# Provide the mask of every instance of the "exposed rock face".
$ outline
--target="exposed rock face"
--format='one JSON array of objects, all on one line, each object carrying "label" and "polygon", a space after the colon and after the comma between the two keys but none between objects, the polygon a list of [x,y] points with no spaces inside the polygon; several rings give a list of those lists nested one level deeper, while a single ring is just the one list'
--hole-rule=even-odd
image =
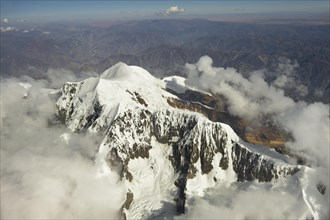
[{"label": "exposed rock face", "polygon": [[[58,116],[72,131],[79,132],[92,131],[104,135],[104,139],[102,145],[106,152],[106,160],[111,167],[116,169],[120,174],[127,187],[126,201],[123,205],[123,211],[128,218],[143,218],[148,216],[147,212],[141,212],[145,205],[150,209],[158,209],[161,205],[161,201],[176,201],[177,213],[185,213],[185,203],[187,195],[199,193],[209,187],[213,187],[219,181],[228,182],[257,180],[261,182],[268,182],[287,175],[297,172],[298,168],[285,162],[283,156],[274,151],[268,151],[281,159],[275,159],[257,150],[250,149],[233,131],[228,125],[211,121],[199,113],[174,108],[167,104],[168,97],[164,97],[164,104],[151,102],[150,98],[131,88],[122,88],[127,96],[129,101],[117,103],[107,102],[100,98],[102,93],[99,89],[99,79],[89,79],[88,86],[84,87],[85,81],[78,83],[66,83],[61,90],[62,94],[57,103]],[[155,191],[159,191],[165,196],[154,201],[153,196]],[[117,94],[109,94],[110,100],[115,100],[111,97]],[[162,96],[169,95],[165,92]]]},{"label": "exposed rock face", "polygon": [[[85,81],[77,83],[67,83],[63,86],[61,90],[61,94],[62,94],[57,103],[58,117],[60,121],[70,126],[71,125],[78,124],[81,126],[75,126],[74,132],[83,132],[87,130],[92,124],[100,115],[102,111],[102,107],[98,101],[97,93],[90,93],[86,96],[84,100],[82,100],[79,93],[81,93],[81,89]],[[75,111],[79,108],[85,111]],[[98,81],[96,78],[93,83],[97,83]]]},{"label": "exposed rock face", "polygon": [[266,159],[262,158],[262,156],[253,152],[249,151],[238,144],[232,146],[233,169],[237,175],[237,181],[249,181],[257,179],[260,182],[270,182],[275,178],[276,180],[279,176],[281,174],[285,176],[292,175],[300,170],[296,167],[286,167],[278,171],[278,168],[273,165],[275,164],[270,162]]}]

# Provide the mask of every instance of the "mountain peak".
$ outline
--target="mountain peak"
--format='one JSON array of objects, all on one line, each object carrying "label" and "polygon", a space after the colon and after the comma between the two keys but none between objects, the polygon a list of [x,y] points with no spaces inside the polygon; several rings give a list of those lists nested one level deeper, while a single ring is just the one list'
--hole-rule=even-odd
[{"label": "mountain peak", "polygon": [[201,114],[182,108],[176,108],[168,104],[168,98],[179,98],[164,90],[166,82],[152,77],[149,73],[140,67],[130,66],[123,63],[119,63],[103,73],[101,79],[92,78],[76,83],[68,83],[63,86],[60,97],[57,102],[57,112],[59,119],[65,123],[71,130],[78,133],[87,131],[96,132],[104,137],[99,149],[99,154],[107,166],[101,167],[104,173],[113,168],[117,170],[121,182],[126,186],[126,198],[121,210],[123,216],[129,219],[139,219],[148,217],[157,210],[161,210],[163,201],[173,204],[179,214],[184,213],[186,200],[195,195],[203,195],[207,188],[215,187],[218,182],[228,185],[235,182],[250,181],[269,182],[293,175],[301,169],[273,150],[266,153],[258,146],[251,146],[241,140],[228,125],[211,121]]},{"label": "mountain peak", "polygon": [[[137,66],[130,66],[124,63],[120,62],[103,72],[99,78],[89,78],[80,82],[69,82],[65,84],[61,90],[62,95],[57,103],[61,117],[73,131],[80,131],[88,128],[84,125],[90,125],[92,116],[97,116],[102,123],[106,121],[110,123],[113,120],[121,113],[125,112],[129,109],[147,109],[150,111],[154,111],[165,108],[172,108],[168,103],[168,98],[172,98],[176,96],[166,91],[166,83],[159,79],[154,78],[149,72],[142,68]],[[98,114],[101,114],[100,118]],[[93,115],[88,117],[88,115]]]},{"label": "mountain peak", "polygon": [[118,63],[114,65],[108,69],[103,72],[100,77],[102,79],[107,79],[115,81],[121,81],[132,80],[136,81],[140,83],[146,83],[151,81],[155,81],[155,78],[146,70],[140,67],[136,66],[130,66],[125,63],[122,62],[118,62]]},{"label": "mountain peak", "polygon": [[104,137],[98,152],[109,167],[102,167],[105,173],[111,168],[117,169],[121,182],[126,186],[126,198],[121,210],[122,215],[130,219],[139,219],[148,217],[157,210],[161,210],[163,201],[171,203],[175,202],[177,213],[184,213],[186,200],[195,195],[203,195],[207,188],[215,187],[218,182],[228,184],[245,181],[273,182],[280,178],[292,176],[301,169],[274,150],[265,151],[259,146],[250,145],[241,140],[228,125],[217,122],[211,121],[198,111],[201,107],[198,103],[186,102],[165,89],[179,87],[184,91],[184,79],[177,77],[170,77],[163,80],[154,78],[149,72],[140,67],[128,65],[124,63],[118,63],[101,74],[101,78],[90,78],[83,81],[66,83],[61,90],[61,95],[56,103],[58,118],[74,132],[95,132]]}]

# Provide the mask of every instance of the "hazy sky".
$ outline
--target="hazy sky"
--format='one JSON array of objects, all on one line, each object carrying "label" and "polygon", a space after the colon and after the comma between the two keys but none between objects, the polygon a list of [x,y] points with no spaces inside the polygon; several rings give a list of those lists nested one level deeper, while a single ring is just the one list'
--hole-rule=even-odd
[{"label": "hazy sky", "polygon": [[70,1],[62,0],[53,1],[49,0],[45,1],[1,0],[1,19],[7,18],[11,19],[18,18],[28,18],[59,19],[105,19],[148,18],[154,17],[158,13],[164,12],[172,6],[178,6],[179,9],[184,9],[184,13],[179,13],[175,16],[201,16],[219,14],[248,13],[293,12],[310,12],[314,13],[325,12],[329,10],[329,0],[321,1],[271,1],[267,0],[261,1],[214,1],[160,1],[156,0],[142,1],[137,0],[133,1]]}]

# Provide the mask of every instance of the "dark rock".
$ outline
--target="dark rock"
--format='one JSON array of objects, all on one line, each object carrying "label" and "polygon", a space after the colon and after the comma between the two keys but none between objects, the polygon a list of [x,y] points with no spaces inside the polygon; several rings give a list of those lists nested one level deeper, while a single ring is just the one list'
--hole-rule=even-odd
[{"label": "dark rock", "polygon": [[283,154],[283,150],[279,147],[277,147],[276,146],[275,151],[281,154]]},{"label": "dark rock", "polygon": [[254,152],[251,152],[246,149],[241,147],[239,144],[235,144],[232,148],[233,168],[237,175],[237,181],[241,182],[246,181],[258,180],[260,182],[270,182],[274,177],[278,179],[278,175],[292,175],[299,171],[299,167],[289,167],[282,170],[277,171],[274,166],[273,162],[261,158],[260,155]]},{"label": "dark rock", "polygon": [[129,190],[126,194],[126,199],[123,206],[127,211],[130,207],[131,203],[132,203],[134,198],[134,194]]},{"label": "dark rock", "polygon": [[220,161],[219,166],[224,170],[228,169],[229,164],[229,160],[228,157],[222,157]]},{"label": "dark rock", "polygon": [[321,194],[324,195],[326,191],[326,186],[324,184],[320,183],[319,182],[316,186],[316,187]]},{"label": "dark rock", "polygon": [[184,214],[185,212],[185,205],[186,197],[185,192],[186,182],[186,178],[182,177],[175,181],[175,185],[178,187],[177,198],[175,200],[176,202],[177,214]]}]

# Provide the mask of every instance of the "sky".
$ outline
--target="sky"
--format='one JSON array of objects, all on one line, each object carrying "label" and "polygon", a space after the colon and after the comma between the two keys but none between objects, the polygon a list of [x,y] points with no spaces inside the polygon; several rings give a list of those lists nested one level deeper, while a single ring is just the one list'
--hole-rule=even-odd
[{"label": "sky", "polygon": [[165,0],[161,1],[155,0],[141,1],[137,0],[133,1],[87,1],[66,1],[62,0],[52,1],[51,0],[43,1],[1,0],[1,19],[35,19],[40,18],[52,20],[53,19],[110,19],[134,19],[139,18],[145,19],[154,17],[158,15],[164,15],[173,5],[178,7],[177,13],[170,13],[171,15],[180,16],[201,16],[223,14],[233,14],[242,13],[246,14],[260,13],[272,13],[285,12],[304,13],[308,12],[313,13],[326,13],[329,9],[329,1],[313,1],[309,0],[301,1],[271,1],[267,0],[251,1],[215,1],[167,1]]}]

